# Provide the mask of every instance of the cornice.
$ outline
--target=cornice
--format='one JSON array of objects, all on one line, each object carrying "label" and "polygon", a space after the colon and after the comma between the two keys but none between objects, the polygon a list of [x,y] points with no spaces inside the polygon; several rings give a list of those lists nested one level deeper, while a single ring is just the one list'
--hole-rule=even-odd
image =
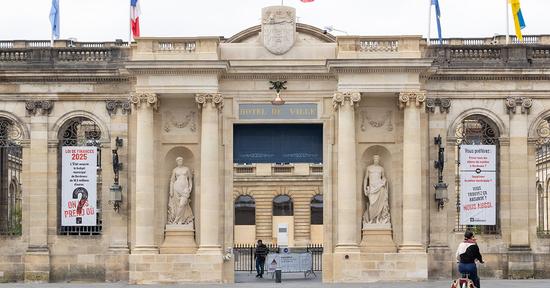
[{"label": "cornice", "polygon": [[220,76],[220,79],[225,80],[271,80],[275,79],[284,80],[294,79],[313,80],[337,80],[336,75],[330,74],[312,74],[296,73],[298,74],[290,73],[225,73]]},{"label": "cornice", "polygon": [[220,61],[216,60],[212,61],[173,61],[146,60],[142,61],[135,61],[127,62],[125,68],[133,74],[142,75],[152,74],[153,75],[174,75],[197,74],[218,74],[227,70],[229,65],[227,61]]},{"label": "cornice", "polygon": [[339,59],[327,60],[327,67],[330,72],[339,73],[369,73],[392,72],[405,72],[422,73],[426,72],[432,68],[432,59],[416,59],[398,58],[396,59]]},{"label": "cornice", "polygon": [[546,81],[550,80],[550,75],[541,74],[535,75],[516,74],[514,75],[490,74],[433,74],[425,77],[424,79],[429,80],[443,80],[464,81],[469,80],[492,81],[529,81]]}]

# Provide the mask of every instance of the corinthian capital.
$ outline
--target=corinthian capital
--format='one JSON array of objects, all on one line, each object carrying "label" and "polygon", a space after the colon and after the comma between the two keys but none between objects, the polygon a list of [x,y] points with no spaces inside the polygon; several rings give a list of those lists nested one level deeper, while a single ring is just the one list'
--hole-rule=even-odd
[{"label": "corinthian capital", "polygon": [[206,105],[210,104],[215,108],[221,111],[223,107],[223,96],[219,93],[199,93],[201,94],[196,94],[195,100],[200,108],[202,108],[206,107]]},{"label": "corinthian capital", "polygon": [[337,110],[347,102],[349,102],[350,106],[352,106],[352,107],[361,100],[361,96],[360,92],[336,92],[333,97],[333,106],[335,110]]},{"label": "corinthian capital", "polygon": [[155,93],[139,92],[135,92],[137,93],[132,93],[129,98],[130,103],[137,107],[141,107],[143,105],[148,105],[146,106],[151,107],[155,110],[158,109],[159,104],[160,101]]},{"label": "corinthian capital", "polygon": [[426,93],[423,91],[409,91],[405,92],[401,92],[399,95],[399,104],[400,108],[408,107],[411,103],[414,103],[416,107],[419,107],[425,102],[426,98]]}]

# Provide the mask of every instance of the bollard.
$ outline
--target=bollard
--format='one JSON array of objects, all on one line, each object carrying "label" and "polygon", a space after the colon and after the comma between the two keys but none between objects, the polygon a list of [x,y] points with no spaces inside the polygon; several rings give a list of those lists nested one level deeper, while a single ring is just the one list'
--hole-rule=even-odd
[{"label": "bollard", "polygon": [[275,272],[275,283],[281,283],[282,273],[281,269],[276,269]]}]

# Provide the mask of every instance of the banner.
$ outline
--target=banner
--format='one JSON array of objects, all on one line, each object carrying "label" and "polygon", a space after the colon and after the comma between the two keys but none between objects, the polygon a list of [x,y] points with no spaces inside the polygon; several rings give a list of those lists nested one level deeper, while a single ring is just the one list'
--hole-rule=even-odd
[{"label": "banner", "polygon": [[312,261],[312,253],[291,253],[285,254],[273,253],[269,253],[267,257],[266,262],[268,272],[275,272],[276,269],[281,269],[281,273],[293,273],[311,271],[313,266]]},{"label": "banner", "polygon": [[62,177],[61,226],[96,226],[97,200],[97,148],[93,146],[85,146],[81,147],[73,146],[64,146],[62,149]]},{"label": "banner", "polygon": [[461,145],[460,150],[460,225],[496,225],[496,145]]}]

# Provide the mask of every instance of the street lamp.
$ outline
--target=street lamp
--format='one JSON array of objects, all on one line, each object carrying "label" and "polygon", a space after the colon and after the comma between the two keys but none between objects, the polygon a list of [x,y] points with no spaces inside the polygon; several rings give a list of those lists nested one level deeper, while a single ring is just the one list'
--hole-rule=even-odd
[{"label": "street lamp", "polygon": [[114,174],[114,182],[110,188],[110,199],[109,203],[112,204],[115,211],[119,213],[120,206],[122,202],[122,187],[119,183],[119,171],[122,170],[123,164],[119,162],[118,148],[123,146],[123,139],[117,137],[115,141],[115,149],[112,149],[112,163]]},{"label": "street lamp", "polygon": [[281,90],[285,90],[288,88],[284,85],[288,82],[286,81],[269,81],[271,84],[270,90],[274,90],[276,91],[276,95],[275,99],[270,102],[274,105],[282,105],[286,102],[280,97],[280,92]]},{"label": "street lamp", "polygon": [[434,185],[435,191],[435,199],[438,206],[438,210],[443,209],[444,205],[448,200],[448,193],[447,189],[448,185],[443,181],[443,176],[442,174],[444,166],[444,147],[442,147],[442,140],[440,135],[436,136],[438,137],[434,137],[434,144],[438,146],[438,160],[434,160],[434,166],[438,171],[438,182]]}]

